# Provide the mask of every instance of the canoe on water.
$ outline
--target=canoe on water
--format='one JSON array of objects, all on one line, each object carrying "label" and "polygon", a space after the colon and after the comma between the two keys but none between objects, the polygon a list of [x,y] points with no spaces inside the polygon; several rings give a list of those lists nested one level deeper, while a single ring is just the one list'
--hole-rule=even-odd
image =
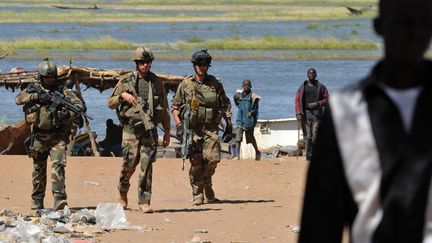
[{"label": "canoe on water", "polygon": [[60,9],[72,9],[87,10],[85,9],[91,10],[95,10],[100,9],[102,8],[99,8],[95,3],[94,6],[88,7],[75,7],[67,6],[53,5],[50,6]]}]

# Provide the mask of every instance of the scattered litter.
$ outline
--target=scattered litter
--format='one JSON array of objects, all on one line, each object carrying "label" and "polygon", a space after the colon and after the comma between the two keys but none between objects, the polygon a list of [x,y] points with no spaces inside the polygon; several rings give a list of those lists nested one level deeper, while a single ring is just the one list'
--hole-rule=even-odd
[{"label": "scattered litter", "polygon": [[190,242],[191,243],[202,243],[202,241],[200,237],[196,235],[194,235]]},{"label": "scattered litter", "polygon": [[1,210],[0,211],[0,216],[9,217],[16,217],[18,214],[8,209],[3,209]]},{"label": "scattered litter", "polygon": [[195,233],[208,233],[208,230],[206,229],[196,229],[192,231]]},{"label": "scattered litter", "polygon": [[288,226],[291,232],[298,233],[300,232],[300,226],[296,225],[294,226]]},{"label": "scattered litter", "polygon": [[272,207],[284,207],[281,205],[272,205]]},{"label": "scattered litter", "polygon": [[70,219],[72,223],[76,223],[80,222],[90,224],[94,224],[96,223],[95,212],[94,210],[90,210],[86,208],[80,210],[75,213],[70,215]]},{"label": "scattered litter", "polygon": [[68,225],[63,224],[59,222],[57,222],[56,226],[52,228],[52,231],[56,233],[72,233],[73,231],[73,229],[70,224]]},{"label": "scattered litter", "polygon": [[98,182],[90,181],[85,181],[84,184],[86,186],[99,186],[100,184]]},{"label": "scattered litter", "polygon": [[10,234],[15,241],[20,242],[39,242],[41,238],[42,232],[45,230],[46,226],[37,224],[31,221],[26,221],[21,217],[23,216],[18,216],[18,217],[14,223],[17,226],[13,228],[9,228],[4,231],[6,234]]},{"label": "scattered litter", "polygon": [[95,211],[96,223],[101,227],[105,229],[123,229],[130,225],[126,218],[123,207],[121,204],[117,203],[99,203]]},{"label": "scattered litter", "polygon": [[164,218],[164,222],[167,223],[171,223],[173,221],[167,218]]},{"label": "scattered litter", "polygon": [[67,237],[63,236],[56,237],[52,236],[48,236],[48,237],[42,240],[42,243],[70,243],[70,242]]},{"label": "scattered litter", "polygon": [[148,228],[140,226],[131,226],[127,220],[122,206],[117,203],[100,203],[95,211],[85,208],[73,213],[68,207],[57,211],[50,209],[43,209],[36,212],[39,216],[29,215],[22,215],[7,209],[0,209],[0,242],[25,242],[32,243],[36,242],[47,243],[90,243],[90,241],[82,239],[94,238],[95,235],[104,233],[118,229],[127,230],[134,230],[143,232]]}]

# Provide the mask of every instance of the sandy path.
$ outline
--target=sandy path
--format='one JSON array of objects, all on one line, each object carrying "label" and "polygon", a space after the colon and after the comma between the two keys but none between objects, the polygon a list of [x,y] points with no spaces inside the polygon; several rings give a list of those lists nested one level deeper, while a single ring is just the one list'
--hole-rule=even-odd
[{"label": "sandy path", "polygon": [[[203,240],[214,242],[296,242],[297,234],[290,231],[289,226],[298,225],[303,187],[307,164],[304,158],[292,158],[265,159],[258,161],[241,160],[237,161],[223,160],[218,167],[213,181],[215,192],[221,203],[215,204],[205,204],[199,207],[191,205],[191,190],[188,180],[187,166],[182,172],[180,159],[159,159],[154,165],[152,206],[157,212],[153,214],[142,214],[137,209],[137,172],[131,179],[131,189],[129,193],[130,208],[126,212],[128,221],[133,225],[145,226],[154,230],[144,232],[132,231],[117,231],[101,235],[92,240],[107,242],[181,242],[190,241],[195,234]],[[121,158],[69,157],[66,172],[68,200],[70,208],[96,207],[99,202],[113,202],[117,195],[117,184],[121,162]],[[31,178],[32,164],[27,156],[0,156],[0,208],[6,208],[25,214],[34,213],[30,209]],[[50,185],[48,185],[45,206],[51,208],[53,201]],[[93,181],[100,184],[97,186],[85,186],[84,181]],[[205,229],[209,233],[195,233],[196,229]]]}]

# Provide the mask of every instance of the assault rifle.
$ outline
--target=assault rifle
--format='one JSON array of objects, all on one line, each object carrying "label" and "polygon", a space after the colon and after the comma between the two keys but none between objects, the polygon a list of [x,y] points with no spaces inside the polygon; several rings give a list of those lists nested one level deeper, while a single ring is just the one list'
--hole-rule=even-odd
[{"label": "assault rifle", "polygon": [[[133,84],[132,79],[131,79],[126,83],[127,89],[137,100],[137,104],[128,110],[125,114],[128,118],[138,117],[141,121],[133,125],[135,126],[143,124],[145,129],[149,134],[153,144],[158,142],[157,141],[153,136],[153,132],[152,131],[155,127],[151,117],[150,116],[150,115],[144,112],[144,107],[145,109],[146,105],[142,98],[137,93]],[[148,97],[151,98],[153,97]]]},{"label": "assault rifle", "polygon": [[182,110],[181,112],[181,116],[183,124],[183,132],[181,140],[181,152],[183,161],[182,162],[182,170],[184,170],[184,167],[185,159],[188,159],[192,151],[192,143],[193,133],[194,133],[193,129],[190,129],[190,119],[191,109],[190,105],[185,105]]},{"label": "assault rifle", "polygon": [[[58,91],[48,92],[43,89],[43,88],[32,83],[27,87],[27,91],[30,93],[38,93],[39,95],[44,94],[48,95],[50,102],[50,108],[49,108],[53,113],[54,114],[62,107],[70,111],[72,111],[85,117],[92,120],[94,119],[86,115],[85,110],[77,106],[67,97],[62,93]],[[54,115],[54,124],[56,126],[59,124],[56,120],[56,115]]]}]

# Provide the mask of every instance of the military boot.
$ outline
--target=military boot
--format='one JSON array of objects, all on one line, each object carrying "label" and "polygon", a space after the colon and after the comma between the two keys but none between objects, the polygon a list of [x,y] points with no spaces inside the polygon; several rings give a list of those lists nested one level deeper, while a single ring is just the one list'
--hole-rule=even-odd
[{"label": "military boot", "polygon": [[143,212],[144,213],[153,213],[154,211],[151,207],[150,209],[150,205],[146,203],[139,203],[138,206],[139,206],[139,210]]},{"label": "military boot", "polygon": [[43,200],[34,200],[32,201],[31,210],[35,210],[44,209]]},{"label": "military boot", "polygon": [[54,206],[53,209],[56,210],[60,210],[64,209],[64,207],[68,205],[67,201],[68,200],[64,199],[55,198],[54,202]]},{"label": "military boot", "polygon": [[220,200],[215,197],[215,194],[212,188],[213,187],[204,187],[205,196],[207,200],[208,203],[211,203],[219,201]]},{"label": "military boot", "polygon": [[125,209],[127,208],[128,202],[127,196],[127,192],[120,192],[119,196],[117,200],[123,207]]},{"label": "military boot", "polygon": [[204,196],[201,192],[200,194],[193,196],[193,205],[194,205],[198,206],[203,204],[204,198]]}]

